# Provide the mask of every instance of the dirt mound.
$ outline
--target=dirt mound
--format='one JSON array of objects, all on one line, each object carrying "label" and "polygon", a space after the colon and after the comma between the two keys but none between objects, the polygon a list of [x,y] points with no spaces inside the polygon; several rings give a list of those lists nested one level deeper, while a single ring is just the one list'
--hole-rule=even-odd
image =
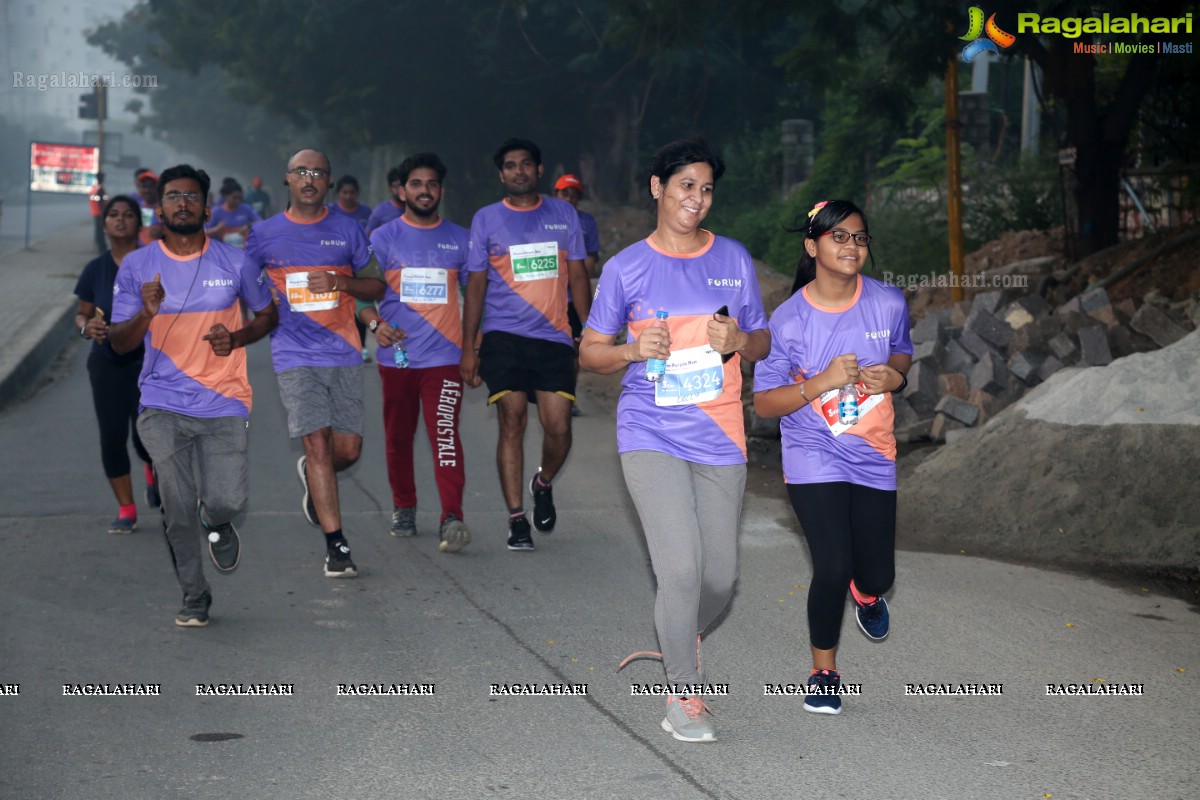
[{"label": "dirt mound", "polygon": [[953,551],[1087,570],[1121,568],[1192,580],[1200,579],[1200,496],[1195,477],[1200,467],[1200,419],[1188,401],[1200,392],[1200,331],[1169,347],[1117,360],[1108,366],[1062,371],[972,435],[960,437],[920,459],[901,465],[898,507],[899,545],[909,549]]}]

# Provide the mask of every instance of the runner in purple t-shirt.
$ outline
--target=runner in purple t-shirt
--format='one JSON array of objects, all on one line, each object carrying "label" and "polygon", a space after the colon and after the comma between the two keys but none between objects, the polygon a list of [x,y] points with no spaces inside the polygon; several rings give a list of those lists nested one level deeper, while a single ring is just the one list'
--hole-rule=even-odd
[{"label": "runner in purple t-shirt", "polygon": [[[746,451],[741,395],[741,360],[761,360],[771,346],[754,267],[744,246],[699,227],[711,207],[715,185],[725,169],[722,161],[702,139],[668,143],[653,157],[648,184],[659,219],[654,233],[611,258],[604,269],[580,347],[580,366],[603,375],[626,369],[617,420],[617,444],[626,483],[641,520],[657,582],[655,621],[661,653],[635,653],[620,664],[645,655],[661,657],[671,687],[662,728],[683,742],[709,742],[717,738],[700,685],[699,638],[727,607],[737,576],[737,536],[746,476]],[[646,380],[646,360],[666,359],[665,372],[656,383]],[[615,336],[627,327],[630,341],[617,345]],[[667,311],[668,320],[656,319],[657,311]]]},{"label": "runner in purple t-shirt", "polygon": [[363,420],[362,340],[356,330],[356,301],[373,301],[382,297],[385,286],[365,234],[357,222],[323,205],[330,186],[330,160],[317,149],[303,149],[290,157],[285,177],[291,203],[287,211],[253,227],[246,254],[265,270],[280,305],[280,323],[272,338],[272,355],[282,402],[287,410],[289,437],[301,440],[304,450],[296,469],[304,490],[301,507],[309,523],[323,530],[326,546],[324,576],[331,578],[353,578],[358,573],[342,528],[337,473],[351,467],[361,455]]},{"label": "runner in purple t-shirt", "polygon": [[[128,254],[116,276],[109,338],[113,351],[122,354],[146,346],[140,380],[142,410],[136,423],[142,442],[155,463],[169,549],[185,602],[174,621],[181,627],[207,626],[212,596],[202,568],[198,535],[205,533],[210,557],[219,571],[232,572],[240,560],[240,540],[232,520],[243,510],[247,497],[247,450],[251,392],[247,372],[245,347],[268,334],[279,320],[258,268],[242,252],[207,237],[203,231],[209,185],[207,174],[182,164],[161,173],[159,210],[165,229],[162,240]],[[243,307],[254,313],[250,322],[243,322]]]},{"label": "runner in purple t-shirt", "polygon": [[[883,594],[893,585],[896,509],[895,446],[892,394],[903,389],[913,354],[906,303],[900,290],[861,275],[871,244],[865,214],[850,201],[819,202],[809,213],[795,293],[776,310],[771,319],[772,350],[755,371],[755,410],[764,417],[781,416],[784,480],[810,549],[813,572],[807,604],[813,666],[804,708],[815,713],[840,714],[840,678],[835,662],[847,589],[854,599],[859,627],[873,640],[887,637],[890,615]],[[839,418],[839,389],[854,384],[855,422],[847,424]]]},{"label": "runner in purple t-shirt", "polygon": [[438,214],[446,168],[436,153],[421,153],[408,158],[398,167],[405,207],[403,216],[377,230],[370,238],[388,287],[378,307],[364,306],[358,316],[375,335],[379,348],[377,360],[383,391],[383,408],[388,476],[393,493],[392,536],[415,536],[417,499],[413,463],[413,442],[419,415],[424,416],[441,504],[439,551],[458,552],[471,541],[462,506],[465,467],[458,429],[463,390],[460,372],[462,325],[458,297],[468,249],[468,231]]},{"label": "runner in purple t-shirt", "polygon": [[249,204],[243,203],[243,191],[241,185],[233,178],[225,178],[219,192],[223,203],[212,209],[206,227],[206,232],[209,236],[239,249],[244,249],[247,236],[253,224],[261,221],[260,217]]},{"label": "runner in purple t-shirt", "polygon": [[[493,156],[508,195],[502,201],[480,209],[472,220],[467,268],[469,275],[463,315],[463,351],[460,367],[464,383],[472,388],[487,382],[490,404],[496,404],[500,432],[497,449],[501,486],[509,513],[509,550],[530,552],[534,547],[523,503],[524,436],[529,402],[536,402],[543,435],[541,466],[529,484],[534,503],[534,528],[548,535],[557,523],[551,487],[571,448],[571,406],[575,399],[575,352],[566,313],[567,286],[571,284],[576,311],[586,324],[590,302],[590,288],[583,265],[584,252],[577,212],[566,202],[537,194],[537,183],[543,172],[540,149],[532,141],[509,138]],[[474,348],[483,318],[480,348]]]},{"label": "runner in purple t-shirt", "polygon": [[401,192],[404,182],[401,172],[401,168],[397,166],[390,169],[387,174],[387,179],[390,195],[388,199],[380,203],[372,210],[367,222],[366,231],[369,236],[376,230],[385,224],[399,218],[405,210],[405,203],[401,196]]}]

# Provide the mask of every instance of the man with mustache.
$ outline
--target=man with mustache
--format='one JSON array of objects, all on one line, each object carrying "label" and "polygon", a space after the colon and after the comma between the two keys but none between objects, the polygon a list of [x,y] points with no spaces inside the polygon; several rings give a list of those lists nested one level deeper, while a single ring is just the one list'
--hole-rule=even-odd
[{"label": "man with mustache", "polygon": [[309,522],[324,532],[326,548],[324,575],[331,578],[354,578],[358,571],[343,533],[336,473],[354,465],[361,453],[363,422],[363,392],[361,340],[355,326],[356,300],[379,300],[385,289],[381,273],[361,225],[348,215],[332,212],[324,204],[330,188],[330,162],[320,150],[302,149],[288,161],[285,177],[291,207],[251,229],[246,253],[265,270],[280,307],[280,323],[272,338],[272,354],[281,397],[288,414],[289,436],[302,441],[304,452],[296,466],[304,491],[302,509]]},{"label": "man with mustache", "polygon": [[[209,176],[186,164],[165,170],[158,180],[158,216],[163,226],[163,239],[126,255],[115,283],[109,339],[115,353],[128,353],[144,341],[145,351],[140,379],[142,411],[137,422],[140,438],[154,461],[163,508],[165,533],[185,602],[174,623],[182,627],[207,626],[212,594],[202,570],[198,533],[206,533],[210,557],[219,571],[232,572],[240,560],[240,541],[232,520],[244,507],[247,495],[247,452],[251,389],[247,376],[245,347],[271,332],[279,319],[257,265],[247,259],[242,251],[206,237],[203,227],[208,216]],[[243,325],[241,302],[254,313],[253,319]]]},{"label": "man with mustache", "polygon": [[441,503],[439,551],[458,552],[470,542],[470,532],[464,521],[462,502],[465,473],[458,425],[463,389],[458,367],[462,349],[462,326],[458,300],[468,246],[468,231],[438,214],[447,167],[435,153],[421,153],[407,158],[396,168],[404,214],[371,234],[372,247],[382,266],[387,288],[377,309],[369,305],[360,309],[360,318],[375,335],[379,348],[377,358],[383,389],[383,407],[388,475],[393,494],[392,536],[415,536],[417,499],[413,471],[413,442],[419,413],[424,415]]},{"label": "man with mustache", "polygon": [[[497,460],[501,486],[509,514],[508,549],[515,551],[532,551],[534,546],[523,504],[524,437],[530,401],[536,403],[543,434],[541,466],[528,485],[534,502],[533,527],[548,535],[557,523],[551,483],[564,463],[571,447],[571,407],[575,400],[575,350],[566,311],[568,283],[581,324],[586,324],[592,294],[583,263],[586,255],[577,212],[568,202],[539,195],[536,184],[544,171],[539,147],[527,139],[508,139],[493,155],[507,197],[478,211],[472,220],[467,268],[469,274],[463,316],[463,351],[460,368],[464,383],[472,388],[487,382],[489,404],[496,405],[499,428]],[[473,349],[482,319],[482,338],[479,350]]]}]

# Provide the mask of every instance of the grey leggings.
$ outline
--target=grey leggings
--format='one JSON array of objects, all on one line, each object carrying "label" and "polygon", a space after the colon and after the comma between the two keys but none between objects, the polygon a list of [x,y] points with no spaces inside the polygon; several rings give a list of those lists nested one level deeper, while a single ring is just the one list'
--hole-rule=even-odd
[{"label": "grey leggings", "polygon": [[721,614],[730,600],[738,571],[737,537],[746,477],[746,465],[706,466],[655,451],[641,450],[620,454],[625,479],[642,523],[657,582],[655,621],[668,681],[675,683],[698,683],[696,637]]}]

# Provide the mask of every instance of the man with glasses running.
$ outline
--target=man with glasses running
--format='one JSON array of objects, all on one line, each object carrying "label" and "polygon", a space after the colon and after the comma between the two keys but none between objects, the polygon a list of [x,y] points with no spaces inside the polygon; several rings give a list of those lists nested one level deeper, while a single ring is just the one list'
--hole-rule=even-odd
[{"label": "man with glasses running", "polygon": [[266,271],[280,307],[280,323],[272,338],[272,354],[282,401],[288,413],[289,436],[302,441],[304,452],[296,466],[304,491],[302,508],[309,523],[322,529],[326,542],[325,577],[348,578],[358,575],[343,530],[336,473],[354,465],[361,453],[363,422],[363,389],[361,343],[355,324],[356,300],[373,301],[383,296],[385,285],[362,226],[347,215],[329,212],[324,203],[330,188],[330,162],[318,149],[298,150],[288,162],[285,180],[291,201],[288,210],[252,228],[246,253]]},{"label": "man with glasses running", "polygon": [[[165,228],[162,240],[128,254],[118,271],[113,298],[110,343],[116,353],[128,353],[144,341],[145,355],[139,380],[142,410],[137,423],[141,440],[154,461],[162,503],[165,534],[185,603],[174,622],[181,627],[207,626],[212,596],[203,572],[198,534],[206,532],[210,557],[220,572],[232,572],[240,560],[240,541],[232,519],[243,510],[247,496],[247,448],[251,395],[244,348],[270,332],[278,322],[277,312],[259,269],[242,251],[205,236],[209,179],[204,172],[182,164],[162,172],[157,213]],[[241,302],[254,313],[253,320],[243,324]]]}]

